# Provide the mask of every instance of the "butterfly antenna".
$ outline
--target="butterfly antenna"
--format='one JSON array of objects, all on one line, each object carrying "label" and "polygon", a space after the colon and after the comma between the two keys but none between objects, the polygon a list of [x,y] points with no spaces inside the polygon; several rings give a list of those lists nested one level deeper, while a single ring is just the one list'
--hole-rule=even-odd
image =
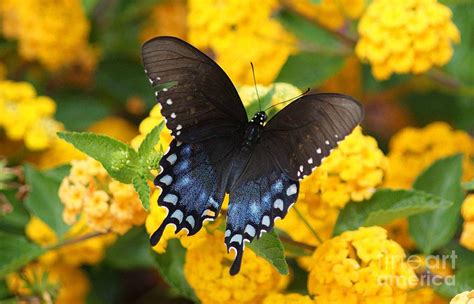
[{"label": "butterfly antenna", "polygon": [[307,88],[306,91],[299,95],[295,97],[293,97],[289,99],[278,103],[271,106],[264,110],[265,111],[266,111],[272,108],[281,104],[289,102],[299,98],[307,94],[310,90],[310,88]]},{"label": "butterfly antenna", "polygon": [[254,85],[256,93],[258,100],[259,105],[259,109],[260,113],[262,111],[261,107],[261,103],[257,87],[255,73],[254,66],[252,62],[250,62],[251,67],[253,76]]}]

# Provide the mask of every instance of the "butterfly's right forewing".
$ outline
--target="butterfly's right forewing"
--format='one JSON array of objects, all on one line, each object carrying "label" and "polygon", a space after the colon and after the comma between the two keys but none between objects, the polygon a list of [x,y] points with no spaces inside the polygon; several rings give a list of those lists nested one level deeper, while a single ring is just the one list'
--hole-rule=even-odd
[{"label": "butterfly's right forewing", "polygon": [[155,90],[157,100],[162,107],[161,113],[165,116],[167,127],[172,131],[172,135],[179,140],[186,143],[200,142],[213,137],[231,135],[236,130],[241,128],[247,121],[247,116],[245,110],[236,90],[231,81],[221,68],[212,60],[197,49],[182,40],[172,37],[157,37],[146,42],[142,48],[142,58],[146,73]]},{"label": "butterfly's right forewing", "polygon": [[333,93],[322,93],[306,95],[298,99],[283,109],[269,121],[265,127],[263,136],[261,141],[262,147],[272,154],[275,161],[286,175],[293,180],[299,180],[308,175],[319,166],[325,157],[329,156],[330,152],[363,120],[363,108],[358,102],[349,96]]}]

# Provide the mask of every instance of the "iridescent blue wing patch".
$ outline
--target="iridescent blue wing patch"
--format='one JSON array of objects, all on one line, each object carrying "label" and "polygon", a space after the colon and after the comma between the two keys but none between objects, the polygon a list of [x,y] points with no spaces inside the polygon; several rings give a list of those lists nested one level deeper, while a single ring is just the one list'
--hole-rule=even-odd
[{"label": "iridescent blue wing patch", "polygon": [[152,246],[156,245],[159,241],[163,232],[167,225],[174,225],[176,228],[176,233],[184,229],[188,231],[188,235],[192,235],[198,232],[201,228],[204,220],[214,220],[218,215],[224,196],[224,190],[218,182],[218,176],[214,165],[212,165],[207,152],[205,144],[184,144],[173,140],[167,153],[162,158],[160,162],[161,172],[155,179],[155,185],[161,188],[162,191],[158,199],[158,204],[168,210],[168,214],[160,226],[153,234],[150,239]]},{"label": "iridescent blue wing patch", "polygon": [[[276,167],[273,163],[271,157],[266,157],[252,157],[249,162],[247,168],[236,183],[236,186],[231,189],[230,194],[229,206],[227,216],[227,224],[225,234],[225,241],[228,251],[235,250],[235,259],[231,267],[230,272],[233,276],[239,272],[245,246],[245,242],[252,242],[256,237],[259,238],[264,233],[272,230],[276,219],[283,219],[286,215],[289,209],[295,202],[297,198],[299,187],[298,181],[291,180]],[[262,172],[258,178],[252,174],[253,166],[257,166]],[[254,152],[253,156],[259,155],[265,156],[264,153]]]}]

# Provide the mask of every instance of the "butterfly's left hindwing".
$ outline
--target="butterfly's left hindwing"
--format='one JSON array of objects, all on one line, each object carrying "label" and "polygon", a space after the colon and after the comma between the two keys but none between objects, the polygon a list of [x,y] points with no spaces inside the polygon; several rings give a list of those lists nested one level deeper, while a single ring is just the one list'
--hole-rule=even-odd
[{"label": "butterfly's left hindwing", "polygon": [[162,189],[158,201],[159,205],[165,207],[168,211],[166,218],[150,239],[152,245],[156,245],[159,241],[164,230],[168,224],[173,224],[176,228],[176,232],[186,228],[189,232],[189,236],[197,233],[201,228],[204,220],[208,219],[212,220],[216,218],[219,212],[224,196],[224,189],[222,185],[219,181],[218,167],[213,164],[206,149],[210,148],[206,143],[186,144],[173,140],[168,151],[162,158],[160,162],[161,172],[155,179],[155,184]]}]

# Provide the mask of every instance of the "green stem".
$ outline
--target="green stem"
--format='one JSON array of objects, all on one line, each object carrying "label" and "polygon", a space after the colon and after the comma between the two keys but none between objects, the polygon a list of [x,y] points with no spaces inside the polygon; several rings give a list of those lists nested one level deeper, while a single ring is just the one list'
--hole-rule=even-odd
[{"label": "green stem", "polygon": [[48,247],[47,248],[48,252],[49,250],[53,250],[69,245],[74,244],[93,238],[105,235],[110,232],[91,232],[93,233],[86,234],[74,239],[69,239],[55,245]]},{"label": "green stem", "polygon": [[298,216],[303,222],[306,226],[316,238],[320,243],[323,243],[323,241],[322,239],[317,232],[310,224],[303,215],[298,209],[295,205],[293,208],[297,214]]}]

